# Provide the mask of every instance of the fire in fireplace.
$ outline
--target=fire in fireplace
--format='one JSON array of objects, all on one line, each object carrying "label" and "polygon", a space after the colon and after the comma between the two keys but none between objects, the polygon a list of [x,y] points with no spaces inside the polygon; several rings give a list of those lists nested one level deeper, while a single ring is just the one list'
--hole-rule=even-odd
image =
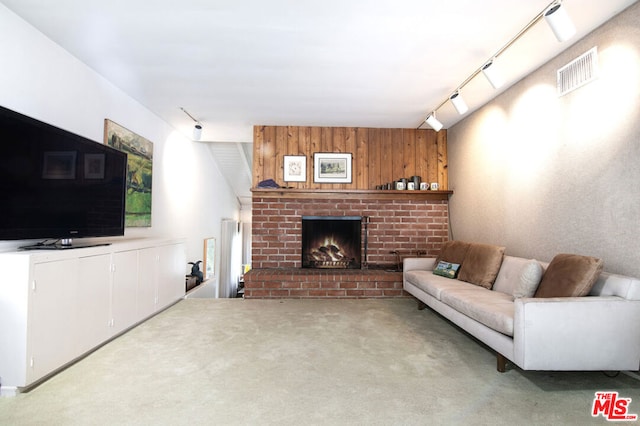
[{"label": "fire in fireplace", "polygon": [[361,269],[361,225],[362,217],[358,216],[302,216],[302,268],[338,268]]}]

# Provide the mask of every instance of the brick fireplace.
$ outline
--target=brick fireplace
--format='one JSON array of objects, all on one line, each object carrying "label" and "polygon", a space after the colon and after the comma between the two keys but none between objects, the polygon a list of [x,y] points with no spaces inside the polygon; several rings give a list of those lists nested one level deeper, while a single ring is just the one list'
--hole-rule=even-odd
[{"label": "brick fireplace", "polygon": [[[442,243],[448,239],[448,191],[356,191],[254,190],[252,213],[252,269],[245,277],[245,298],[364,297],[401,297],[406,296],[402,289],[402,275],[398,268],[398,260],[404,257],[422,255],[435,256],[439,251]],[[366,260],[362,265],[363,269],[302,269],[302,216],[358,216],[367,218],[366,229],[362,226],[361,247],[367,247]]]},{"label": "brick fireplace", "polygon": [[367,250],[362,250],[362,216],[302,216],[302,267],[320,269],[361,269],[362,252]]}]

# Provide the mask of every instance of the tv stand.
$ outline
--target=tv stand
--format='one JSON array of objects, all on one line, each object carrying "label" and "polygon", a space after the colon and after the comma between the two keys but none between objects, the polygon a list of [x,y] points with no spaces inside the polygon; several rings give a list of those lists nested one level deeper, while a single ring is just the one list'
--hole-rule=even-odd
[{"label": "tv stand", "polygon": [[144,238],[119,241],[113,241],[111,245],[83,250],[15,251],[0,253],[0,330],[0,397],[14,395],[35,385],[72,362],[181,299],[185,294],[185,274],[187,270],[186,245],[183,239]]}]

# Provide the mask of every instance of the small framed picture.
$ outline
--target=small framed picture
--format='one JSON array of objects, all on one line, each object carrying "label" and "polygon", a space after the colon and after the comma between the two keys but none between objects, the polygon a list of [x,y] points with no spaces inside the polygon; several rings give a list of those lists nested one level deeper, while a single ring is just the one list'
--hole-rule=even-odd
[{"label": "small framed picture", "polygon": [[43,167],[43,171],[42,175],[43,179],[76,179],[76,163],[77,151],[50,151],[44,152]]},{"label": "small framed picture", "polygon": [[314,153],[314,182],[319,183],[352,183],[352,153]]},{"label": "small framed picture", "polygon": [[86,179],[104,179],[105,171],[105,154],[84,154],[84,174]]},{"label": "small framed picture", "polygon": [[284,156],[284,182],[306,182],[306,156]]}]

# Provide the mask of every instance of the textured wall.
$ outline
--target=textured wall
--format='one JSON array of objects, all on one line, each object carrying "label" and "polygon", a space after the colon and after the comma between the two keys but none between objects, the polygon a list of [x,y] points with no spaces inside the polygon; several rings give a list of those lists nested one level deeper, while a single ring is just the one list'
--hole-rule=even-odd
[{"label": "textured wall", "polygon": [[[640,277],[640,77],[640,3],[636,3],[518,83],[491,102],[448,131],[450,189],[454,191],[450,201],[451,230],[455,239],[501,244],[507,246],[507,254],[550,260],[558,252],[569,252],[603,257],[606,270]],[[594,46],[598,47],[600,74],[599,79],[563,97],[557,97],[555,90],[556,70]]]}]

